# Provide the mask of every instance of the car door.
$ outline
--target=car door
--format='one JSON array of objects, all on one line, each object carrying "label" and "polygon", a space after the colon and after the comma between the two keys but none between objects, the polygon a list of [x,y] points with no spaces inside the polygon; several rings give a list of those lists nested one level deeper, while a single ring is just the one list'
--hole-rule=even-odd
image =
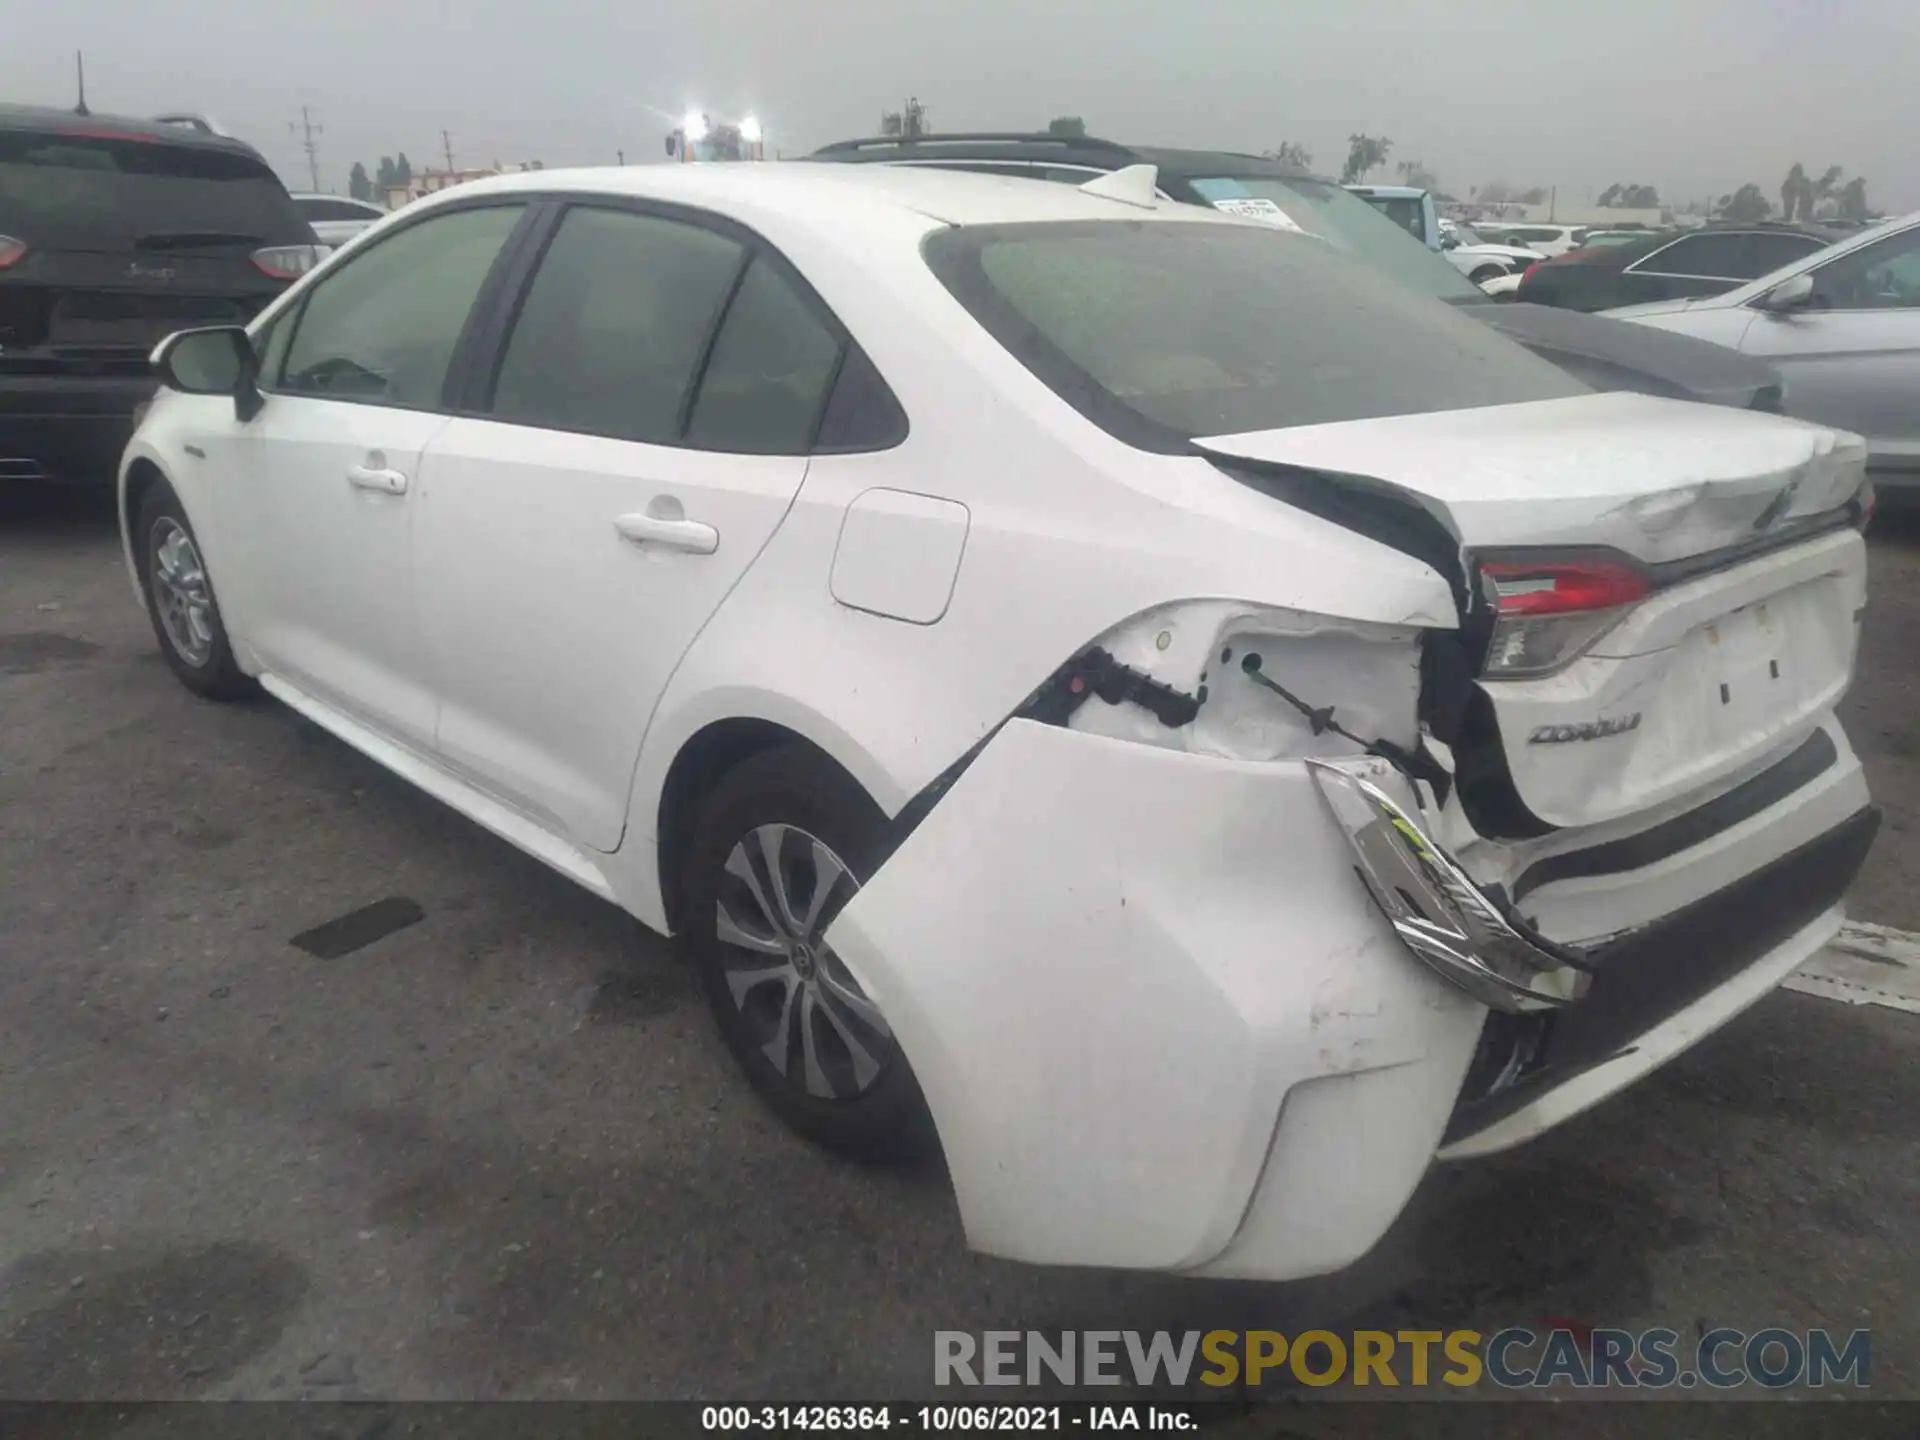
[{"label": "car door", "polygon": [[1920,470],[1920,229],[1920,224],[1839,255],[1812,270],[1814,289],[1810,304],[1799,309],[1760,312],[1745,332],[1741,349],[1773,363],[1784,377],[1788,408],[1793,415],[1863,434],[1877,467]]},{"label": "car door", "polygon": [[1714,231],[1683,236],[1629,265],[1619,274],[1623,295],[1609,305],[1622,305],[1712,295],[1731,289],[1741,278],[1742,256],[1748,233],[1736,231]]},{"label": "car door", "polygon": [[810,442],[843,352],[840,330],[790,269],[747,233],[709,218],[608,204],[578,203],[560,213],[488,375],[477,377],[469,415],[452,421],[430,446],[418,537],[423,614],[441,688],[437,746],[442,762],[487,793],[578,845],[609,852],[621,843],[633,765],[652,709],[682,654],[782,521],[807,471]]},{"label": "car door", "polygon": [[412,547],[421,458],[430,439],[446,424],[445,391],[475,303],[527,208],[520,202],[442,210],[391,234],[319,279],[295,311],[276,320],[262,379],[265,406],[245,424],[236,421],[217,455],[218,511],[225,543],[221,584],[233,593],[231,622],[270,674],[422,751],[431,745],[435,708],[415,606]]}]

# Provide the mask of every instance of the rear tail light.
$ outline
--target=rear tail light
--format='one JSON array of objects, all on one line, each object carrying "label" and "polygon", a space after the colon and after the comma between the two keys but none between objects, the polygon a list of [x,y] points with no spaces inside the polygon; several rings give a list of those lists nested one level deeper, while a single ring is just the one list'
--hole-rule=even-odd
[{"label": "rear tail light", "polygon": [[1522,273],[1522,280],[1530,278],[1534,275],[1545,261],[1537,261],[1528,265]]},{"label": "rear tail light", "polygon": [[1482,673],[1488,678],[1519,678],[1543,675],[1564,666],[1592,645],[1653,588],[1645,573],[1627,560],[1612,558],[1560,558],[1544,556],[1539,559],[1506,559],[1481,563],[1483,591],[1496,619]]},{"label": "rear tail light", "polygon": [[274,279],[296,279],[311,270],[331,253],[329,246],[300,244],[265,248],[252,252],[250,259],[256,268]]},{"label": "rear tail light", "polygon": [[0,235],[0,269],[8,268],[26,255],[28,246],[24,242],[5,235]]}]

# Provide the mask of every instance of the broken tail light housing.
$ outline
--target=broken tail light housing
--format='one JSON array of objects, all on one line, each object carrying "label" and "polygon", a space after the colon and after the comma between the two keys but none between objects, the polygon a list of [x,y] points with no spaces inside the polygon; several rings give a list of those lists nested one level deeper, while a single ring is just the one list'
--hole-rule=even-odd
[{"label": "broken tail light housing", "polygon": [[28,247],[25,242],[0,233],[0,269],[5,269],[16,263],[26,255]]},{"label": "broken tail light housing", "polygon": [[1482,561],[1479,567],[1483,593],[1495,619],[1482,670],[1483,678],[1530,678],[1552,673],[1575,659],[1617,623],[1623,615],[1653,590],[1646,572],[1622,556],[1541,556]]},{"label": "broken tail light housing", "polygon": [[313,269],[331,253],[330,247],[317,244],[310,245],[299,244],[264,248],[252,252],[250,259],[255,267],[271,278],[290,280],[296,279]]}]

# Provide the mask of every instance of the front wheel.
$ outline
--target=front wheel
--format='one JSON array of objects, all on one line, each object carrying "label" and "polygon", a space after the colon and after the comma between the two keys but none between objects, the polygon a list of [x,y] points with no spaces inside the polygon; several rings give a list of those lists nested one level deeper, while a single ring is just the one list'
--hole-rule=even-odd
[{"label": "front wheel", "polygon": [[919,1087],[884,1016],[827,943],[824,935],[875,864],[886,818],[852,779],[803,745],[784,745],[752,756],[724,778],[705,808],[690,850],[684,885],[684,932],[721,1034],[747,1077],[774,1111],[794,1129],[827,1148],[863,1155],[918,1149],[931,1132]]},{"label": "front wheel", "polygon": [[191,525],[175,492],[165,481],[157,481],[143,498],[136,521],[132,548],[145,592],[150,619],[164,659],[182,683],[199,695],[216,700],[244,699],[258,692],[254,682],[238,668],[223,626],[210,578]]},{"label": "front wheel", "polygon": [[1500,266],[1483,266],[1473,271],[1468,277],[1473,284],[1482,285],[1491,280],[1502,277],[1510,272]]}]

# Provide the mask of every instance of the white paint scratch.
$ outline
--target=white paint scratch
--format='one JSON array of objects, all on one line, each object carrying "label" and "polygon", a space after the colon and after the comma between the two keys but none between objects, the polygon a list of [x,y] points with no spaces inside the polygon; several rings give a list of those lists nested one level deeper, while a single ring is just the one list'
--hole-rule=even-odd
[{"label": "white paint scratch", "polygon": [[1920,935],[1868,923],[1847,923],[1835,940],[1784,981],[1784,988],[1850,1004],[1872,1004],[1920,1015]]}]

